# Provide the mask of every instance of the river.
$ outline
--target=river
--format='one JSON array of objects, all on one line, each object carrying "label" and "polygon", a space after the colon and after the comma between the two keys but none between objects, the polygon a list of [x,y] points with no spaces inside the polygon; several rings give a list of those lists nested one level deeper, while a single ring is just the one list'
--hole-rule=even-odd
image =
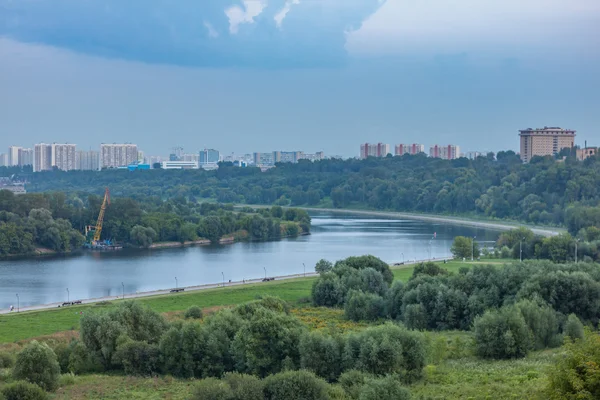
[{"label": "river", "polygon": [[150,250],[125,250],[117,252],[83,252],[77,255],[61,257],[43,257],[0,261],[0,308],[16,305],[18,293],[21,306],[44,304],[63,301],[121,295],[122,291],[131,293],[220,282],[224,279],[233,281],[262,277],[265,273],[269,276],[289,275],[304,272],[304,263],[308,272],[314,271],[315,262],[323,258],[332,261],[355,255],[372,254],[390,263],[410,260],[449,257],[454,236],[476,236],[479,242],[491,244],[500,232],[484,228],[427,222],[410,219],[400,219],[321,213],[312,213],[312,235],[270,242],[250,242],[233,244]]}]

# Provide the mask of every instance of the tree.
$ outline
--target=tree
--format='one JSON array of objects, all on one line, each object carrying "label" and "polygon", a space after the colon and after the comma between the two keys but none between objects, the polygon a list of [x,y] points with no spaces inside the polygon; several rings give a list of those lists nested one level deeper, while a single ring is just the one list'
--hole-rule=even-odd
[{"label": "tree", "polygon": [[579,319],[575,314],[570,314],[568,317],[564,327],[564,335],[572,340],[579,340],[584,339],[584,329],[583,325]]},{"label": "tree", "polygon": [[149,248],[152,244],[157,238],[157,234],[155,230],[149,227],[144,227],[139,225],[135,225],[132,229],[130,233],[130,239],[132,243],[140,247]]},{"label": "tree", "polygon": [[155,344],[149,344],[143,341],[135,341],[128,339],[118,346],[115,357],[123,366],[124,372],[129,375],[151,376],[157,374],[160,370],[160,352],[158,346]]},{"label": "tree", "polygon": [[312,286],[311,295],[313,302],[316,306],[336,307],[341,304],[343,304],[345,291],[338,277],[333,273],[324,273],[316,280],[314,282]]},{"label": "tree", "polygon": [[47,393],[41,388],[38,385],[30,383],[26,381],[16,381],[18,382],[11,383],[4,386],[0,389],[0,396],[5,400],[47,400],[49,397]]},{"label": "tree", "polygon": [[393,281],[394,277],[388,264],[376,257],[371,255],[364,255],[366,256],[350,257],[343,260],[336,262],[336,266],[342,264],[348,267],[359,270],[367,268],[371,268],[379,272],[383,275],[384,280],[389,286]]},{"label": "tree", "polygon": [[477,258],[480,256],[479,244],[472,238],[468,238],[463,236],[456,236],[451,247],[451,251],[455,259],[470,258],[472,257]]},{"label": "tree", "polygon": [[312,372],[300,370],[301,371],[290,371],[282,372],[269,376],[264,380],[265,386],[264,392],[266,400],[328,400],[329,397],[327,393],[328,389],[327,383],[313,374]]},{"label": "tree", "polygon": [[242,374],[235,372],[227,373],[223,376],[222,380],[230,386],[231,390],[231,395],[230,400],[264,400],[263,390],[264,388],[263,382],[255,376]]},{"label": "tree", "polygon": [[16,361],[13,373],[14,378],[18,380],[24,380],[35,384],[48,391],[53,391],[57,389],[60,375],[60,367],[55,354],[49,346],[34,340],[27,345],[18,355]]},{"label": "tree", "polygon": [[383,317],[385,314],[385,303],[383,298],[376,294],[353,290],[349,292],[347,300],[344,307],[344,315],[349,319],[355,321],[373,321]]},{"label": "tree", "polygon": [[263,377],[282,370],[285,358],[289,358],[297,366],[300,360],[299,347],[299,339],[306,328],[295,318],[282,313],[278,313],[264,308],[259,308],[240,329],[236,334],[232,346],[238,371],[257,375]]},{"label": "tree", "polygon": [[300,364],[301,368],[311,371],[330,382],[335,381],[341,372],[343,343],[339,340],[333,337],[324,335],[318,332],[307,332],[301,336],[299,345],[300,355]]},{"label": "tree", "polygon": [[333,268],[333,264],[326,260],[322,259],[317,262],[317,263],[315,267],[315,271],[320,274],[322,274],[328,272]]},{"label": "tree", "polygon": [[474,330],[477,354],[485,358],[502,359],[517,358],[524,357],[532,347],[532,338],[526,323],[518,308],[514,307],[505,307],[499,310],[491,310],[476,319],[474,325]]},{"label": "tree", "polygon": [[532,334],[533,339],[534,349],[538,350],[551,347],[557,347],[561,345],[562,339],[559,334],[559,323],[557,313],[552,308],[545,304],[530,300],[522,300],[516,304]]}]

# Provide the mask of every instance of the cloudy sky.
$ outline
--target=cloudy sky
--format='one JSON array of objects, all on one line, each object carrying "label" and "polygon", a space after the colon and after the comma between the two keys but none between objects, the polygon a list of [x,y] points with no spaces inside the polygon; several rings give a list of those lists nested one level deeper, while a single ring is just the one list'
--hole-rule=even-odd
[{"label": "cloudy sky", "polygon": [[168,154],[170,147],[183,146],[188,152],[211,146],[225,153],[282,150],[324,151],[329,154],[357,155],[360,142],[460,144],[463,150],[517,149],[517,129],[550,125],[577,129],[579,142],[600,145],[600,0],[177,0],[0,0],[0,152],[10,145],[30,146],[36,142],[73,142],[84,148],[96,148],[102,142],[135,142],[148,154]]}]

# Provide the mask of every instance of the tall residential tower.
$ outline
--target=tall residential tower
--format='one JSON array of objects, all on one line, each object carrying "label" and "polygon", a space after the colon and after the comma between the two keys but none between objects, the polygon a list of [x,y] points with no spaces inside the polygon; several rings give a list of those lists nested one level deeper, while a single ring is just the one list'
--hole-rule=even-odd
[{"label": "tall residential tower", "polygon": [[576,130],[569,130],[556,127],[544,127],[544,128],[520,130],[520,156],[522,161],[526,163],[530,161],[533,156],[543,156],[554,155],[564,148],[573,148],[576,134]]}]

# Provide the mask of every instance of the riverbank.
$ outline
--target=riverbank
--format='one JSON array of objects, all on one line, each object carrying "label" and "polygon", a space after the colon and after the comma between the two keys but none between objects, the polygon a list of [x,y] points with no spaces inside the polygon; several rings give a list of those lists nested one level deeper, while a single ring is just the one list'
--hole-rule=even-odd
[{"label": "riverbank", "polygon": [[557,228],[533,226],[516,222],[505,222],[485,221],[460,217],[454,217],[431,214],[425,214],[401,212],[358,210],[300,207],[294,207],[314,212],[324,212],[342,214],[351,214],[365,216],[408,219],[419,220],[437,223],[459,225],[477,227],[494,230],[503,231],[509,230],[520,227],[525,227],[531,230],[537,235],[548,237],[567,232],[565,228]]}]

